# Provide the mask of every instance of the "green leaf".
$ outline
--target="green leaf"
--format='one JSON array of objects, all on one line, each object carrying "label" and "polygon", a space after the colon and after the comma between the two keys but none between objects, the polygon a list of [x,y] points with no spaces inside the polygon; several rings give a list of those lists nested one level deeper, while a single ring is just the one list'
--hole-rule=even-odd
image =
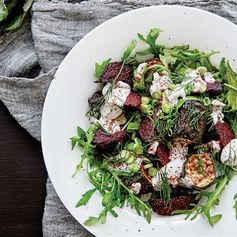
[{"label": "green leaf", "polygon": [[211,225],[212,226],[218,222],[222,217],[222,215],[220,214],[216,214],[218,215],[211,216],[209,219],[209,221]]},{"label": "green leaf", "polygon": [[107,192],[103,197],[102,201],[102,205],[105,207],[108,206],[108,205],[111,201],[111,196],[112,196],[110,192]]},{"label": "green leaf", "polygon": [[92,189],[83,194],[81,199],[80,199],[76,205],[76,207],[79,207],[83,205],[86,205],[96,190],[96,188]]},{"label": "green leaf", "polygon": [[92,217],[90,216],[83,224],[86,226],[91,226],[97,223],[98,222],[98,218],[94,217]]},{"label": "green leaf", "polygon": [[86,136],[86,132],[80,127],[78,125],[77,130],[77,135],[80,137],[85,137]]},{"label": "green leaf", "polygon": [[139,39],[141,40],[150,46],[150,49],[143,51],[136,53],[139,55],[147,55],[149,53],[153,53],[151,54],[158,55],[160,53],[160,49],[164,48],[164,46],[158,45],[156,45],[156,41],[159,35],[159,34],[163,31],[158,28],[152,28],[149,32],[146,38],[143,35],[139,33],[137,34]]},{"label": "green leaf", "polygon": [[132,40],[128,46],[123,54],[122,58],[121,59],[122,62],[125,62],[131,55],[136,46],[137,42],[136,40]]},{"label": "green leaf", "polygon": [[222,58],[219,66],[219,71],[222,78],[224,78],[224,77],[226,73],[227,69],[225,61],[225,58]]},{"label": "green leaf", "polygon": [[4,0],[0,0],[0,22],[6,19],[8,15],[8,13],[9,13],[7,8],[4,2]]},{"label": "green leaf", "polygon": [[72,150],[74,149],[79,140],[80,139],[76,136],[75,136],[71,138],[70,137]]},{"label": "green leaf", "polygon": [[228,89],[228,90],[225,96],[226,97],[226,101],[230,111],[235,112],[233,111],[237,111],[237,73],[233,71],[229,63],[227,62],[226,72],[224,77],[225,81],[229,84],[225,84],[225,85]]},{"label": "green leaf", "polygon": [[153,54],[151,53],[153,52],[151,48],[146,49],[135,53],[140,56],[145,56],[149,54]]},{"label": "green leaf", "polygon": [[170,66],[174,65],[177,59],[178,58],[176,58],[172,56],[161,55],[159,56],[161,61],[164,65],[164,66],[168,68],[170,65],[172,65]]},{"label": "green leaf", "polygon": [[99,78],[101,74],[107,65],[110,63],[111,59],[111,58],[108,59],[103,61],[101,64],[97,63],[95,65],[95,72],[94,74],[96,78]]}]

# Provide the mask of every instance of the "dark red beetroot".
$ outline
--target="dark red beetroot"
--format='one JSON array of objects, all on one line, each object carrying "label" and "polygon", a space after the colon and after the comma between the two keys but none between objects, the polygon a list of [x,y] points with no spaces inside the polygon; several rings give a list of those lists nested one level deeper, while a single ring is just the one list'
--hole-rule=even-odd
[{"label": "dark red beetroot", "polygon": [[[118,76],[117,81],[122,81],[130,85],[131,85],[132,71],[132,67],[126,64],[124,64],[122,71],[121,69],[122,65],[122,63],[120,62],[113,62],[109,64],[108,64],[104,70],[103,71],[99,79],[99,82],[111,82]],[[121,72],[119,71],[121,70]],[[119,74],[119,76],[117,75]]]},{"label": "dark red beetroot", "polygon": [[153,125],[151,121],[152,120],[146,119],[145,119],[141,122],[139,130],[139,134],[142,140],[142,141],[146,142],[150,142],[153,138],[155,134],[155,130]]},{"label": "dark red beetroot", "polygon": [[124,105],[125,109],[133,110],[137,110],[139,109],[141,104],[141,100],[140,96],[136,93],[135,92],[131,92],[128,96],[126,100]]},{"label": "dark red beetroot", "polygon": [[196,203],[195,199],[195,195],[182,195],[184,196],[173,197],[169,203],[167,203],[162,199],[155,199],[151,200],[151,204],[152,210],[156,213],[160,215],[172,215],[172,211],[173,212],[176,210],[185,210],[190,209],[193,207],[190,205]]},{"label": "dark red beetroot", "polygon": [[101,100],[103,96],[102,93],[102,91],[100,90],[98,91],[96,91],[88,100],[89,104],[93,105],[94,104]]},{"label": "dark red beetroot", "polygon": [[213,82],[215,83],[207,83],[206,93],[207,92],[208,92],[210,96],[215,96],[219,95],[223,92],[224,88],[224,85],[218,82]]},{"label": "dark red beetroot", "polygon": [[158,157],[159,163],[162,168],[164,166],[170,161],[169,156],[169,150],[167,146],[163,144],[159,144],[159,145],[156,152],[156,156]]},{"label": "dark red beetroot", "polygon": [[126,142],[129,138],[127,134],[123,131],[120,131],[115,133],[111,135],[106,133],[100,129],[96,131],[93,141],[96,146],[99,150],[106,150],[112,148],[119,142]]},{"label": "dark red beetroot", "polygon": [[215,124],[215,128],[222,145],[224,148],[233,138],[234,140],[235,136],[229,124],[225,122],[221,123],[222,122],[219,122]]}]

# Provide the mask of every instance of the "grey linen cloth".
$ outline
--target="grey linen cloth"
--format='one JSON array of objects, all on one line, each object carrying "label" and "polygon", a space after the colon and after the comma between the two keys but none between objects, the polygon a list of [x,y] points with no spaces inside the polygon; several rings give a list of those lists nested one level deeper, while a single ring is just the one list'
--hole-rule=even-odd
[{"label": "grey linen cloth", "polygon": [[[213,12],[230,20],[235,24],[237,21],[237,4],[235,0],[224,1],[220,0],[193,1],[187,0],[112,0],[94,0],[82,1],[78,0],[60,1],[38,0],[33,4],[32,11],[32,21],[29,16],[19,30],[0,36],[0,98],[21,126],[25,128],[36,139],[40,140],[40,124],[43,105],[46,93],[57,67],[73,46],[88,32],[101,23],[121,13],[141,7],[154,5],[169,4],[176,4],[196,7]],[[78,236],[83,237],[92,235],[81,226],[68,212],[64,207],[58,197],[49,179],[47,185],[47,196],[45,202],[45,207],[43,221],[43,234],[45,237]]]}]

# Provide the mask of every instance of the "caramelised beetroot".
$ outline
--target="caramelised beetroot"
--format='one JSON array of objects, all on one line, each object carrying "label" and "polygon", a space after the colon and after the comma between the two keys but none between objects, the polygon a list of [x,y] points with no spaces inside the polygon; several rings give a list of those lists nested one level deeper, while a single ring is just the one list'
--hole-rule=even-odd
[{"label": "caramelised beetroot", "polygon": [[125,109],[134,110],[138,110],[140,108],[141,102],[141,98],[137,93],[133,92],[131,92],[128,96],[126,100],[124,105]]},{"label": "caramelised beetroot", "polygon": [[162,199],[155,199],[151,200],[151,204],[152,210],[156,213],[160,215],[172,215],[172,213],[176,210],[185,210],[190,209],[192,208],[191,204],[195,204],[196,203],[195,199],[195,195],[188,194],[190,195],[185,195],[174,197],[173,197],[169,203],[167,203]]},{"label": "caramelised beetroot", "polygon": [[214,127],[215,127],[215,129],[220,140],[223,147],[225,147],[231,140],[235,138],[235,136],[229,124],[225,122],[217,122]]},{"label": "caramelised beetroot", "polygon": [[100,129],[98,130],[97,130],[94,137],[93,142],[99,150],[106,150],[112,148],[119,142],[126,142],[129,138],[127,134],[123,131],[120,131],[113,134],[110,134],[106,133]]},{"label": "caramelised beetroot", "polygon": [[169,150],[167,146],[163,144],[159,144],[159,145],[156,151],[156,155],[159,161],[159,165],[162,167],[166,165],[170,160],[169,155]]},{"label": "caramelised beetroot", "polygon": [[96,91],[88,100],[89,104],[93,105],[94,104],[101,100],[103,96],[102,93],[102,91],[100,90],[98,91]]},{"label": "caramelised beetroot", "polygon": [[141,123],[139,128],[139,132],[138,130],[141,139],[142,139],[143,142],[150,142],[154,136],[155,134],[155,130],[153,125],[150,119],[144,119]]},{"label": "caramelised beetroot", "polygon": [[223,92],[224,88],[224,85],[218,82],[210,83],[207,82],[207,86],[206,91],[211,96],[215,96],[219,95]]},{"label": "caramelised beetroot", "polygon": [[[99,81],[100,82],[111,82],[118,76],[117,81],[122,81],[130,85],[131,85],[132,71],[132,67],[127,64],[124,64],[123,68],[121,69],[122,65],[122,63],[120,62],[112,62],[107,65],[100,76]],[[120,69],[121,71],[120,73]],[[119,76],[117,75],[119,74]]]}]

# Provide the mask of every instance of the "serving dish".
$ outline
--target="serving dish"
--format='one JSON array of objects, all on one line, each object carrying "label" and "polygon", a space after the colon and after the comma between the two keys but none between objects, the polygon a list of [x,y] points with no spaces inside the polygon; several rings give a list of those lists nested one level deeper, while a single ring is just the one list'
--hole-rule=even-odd
[{"label": "serving dish", "polygon": [[[49,89],[45,103],[42,122],[42,146],[47,169],[52,182],[61,200],[73,216],[81,223],[90,216],[96,215],[101,208],[99,195],[95,195],[89,206],[78,209],[74,207],[82,194],[89,189],[90,185],[85,173],[81,172],[73,179],[72,174],[80,158],[78,151],[71,152],[68,138],[74,134],[77,124],[87,129],[89,122],[85,115],[88,109],[87,98],[96,90],[93,81],[94,63],[102,61],[109,56],[114,61],[119,59],[127,44],[135,37],[137,32],[146,34],[150,28],[157,26],[166,32],[160,36],[160,42],[170,46],[184,44],[188,44],[192,47],[205,51],[210,50],[217,50],[221,52],[212,58],[213,63],[217,65],[222,57],[228,58],[233,68],[237,66],[235,60],[237,48],[234,40],[237,36],[237,27],[230,22],[218,16],[198,9],[175,6],[161,6],[138,9],[116,17],[96,28],[81,40],[71,51],[61,64]],[[128,209],[118,210],[119,218],[108,218],[106,225],[97,225],[87,229],[97,236],[156,236],[157,234],[171,236],[182,235],[197,236],[201,235],[214,236],[234,236],[234,228],[225,228],[226,225],[234,226],[236,221],[234,216],[233,201],[234,189],[237,181],[235,178],[222,195],[221,205],[216,209],[224,216],[214,229],[209,227],[201,216],[194,221],[184,221],[184,216],[162,217],[154,215],[151,225]]]}]

